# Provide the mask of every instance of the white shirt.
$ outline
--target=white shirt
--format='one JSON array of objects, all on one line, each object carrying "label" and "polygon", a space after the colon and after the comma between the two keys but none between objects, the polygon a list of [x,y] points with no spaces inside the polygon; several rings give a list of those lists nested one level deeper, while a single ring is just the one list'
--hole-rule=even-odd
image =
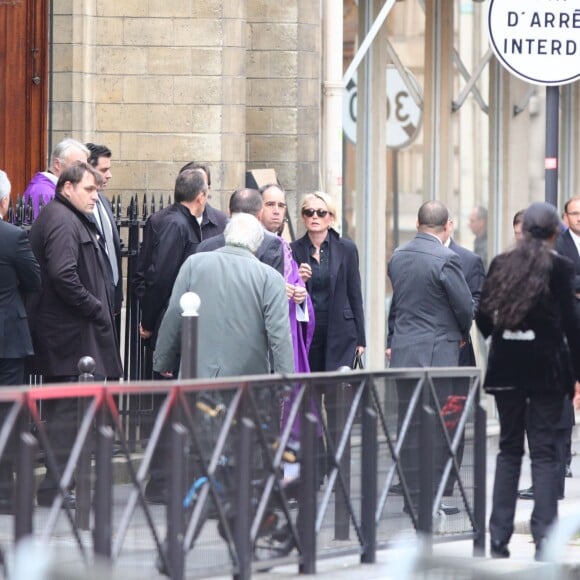
[{"label": "white shirt", "polygon": [[570,229],[568,230],[572,238],[576,245],[579,255],[580,255],[580,236],[579,236],[576,234]]}]

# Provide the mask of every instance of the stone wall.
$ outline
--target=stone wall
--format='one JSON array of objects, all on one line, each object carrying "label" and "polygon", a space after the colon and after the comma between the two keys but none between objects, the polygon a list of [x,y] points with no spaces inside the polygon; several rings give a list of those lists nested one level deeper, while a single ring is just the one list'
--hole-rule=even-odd
[{"label": "stone wall", "polygon": [[296,195],[319,188],[319,140],[321,88],[321,34],[320,7],[318,3],[306,0],[293,0],[285,2],[270,2],[266,0],[248,0],[248,22],[249,26],[247,113],[248,168],[274,168],[280,181],[289,194],[290,213],[295,216]]},{"label": "stone wall", "polygon": [[226,208],[230,192],[244,183],[246,169],[272,167],[290,193],[318,187],[320,95],[320,17],[318,4],[305,0],[276,3],[263,0],[147,0],[54,0],[53,91],[50,141],[53,145],[66,135],[107,145],[113,150],[113,175],[109,191],[122,193],[126,199],[132,193],[170,194],[179,167],[192,159],[209,164],[212,171],[213,204]]}]

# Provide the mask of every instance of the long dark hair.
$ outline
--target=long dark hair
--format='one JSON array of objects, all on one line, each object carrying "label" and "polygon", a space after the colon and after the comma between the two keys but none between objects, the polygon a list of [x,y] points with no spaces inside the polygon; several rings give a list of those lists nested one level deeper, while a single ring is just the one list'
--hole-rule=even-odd
[{"label": "long dark hair", "polygon": [[541,202],[530,205],[525,212],[523,222],[523,238],[513,250],[498,257],[493,263],[485,283],[485,288],[479,308],[491,317],[496,328],[512,329],[518,326],[542,296],[548,292],[553,261],[550,247],[547,242],[560,229],[560,219],[555,208],[548,203]]}]

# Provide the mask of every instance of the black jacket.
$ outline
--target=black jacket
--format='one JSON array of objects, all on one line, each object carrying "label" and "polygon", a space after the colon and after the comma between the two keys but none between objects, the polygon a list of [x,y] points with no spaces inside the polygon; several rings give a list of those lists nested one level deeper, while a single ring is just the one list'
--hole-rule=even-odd
[{"label": "black jacket", "polygon": [[557,252],[571,260],[574,266],[574,290],[576,294],[576,310],[578,315],[580,316],[580,298],[577,296],[580,295],[580,255],[574,240],[571,235],[569,230],[565,231],[566,232],[561,233],[556,242],[555,248]]},{"label": "black jacket", "polygon": [[[270,266],[276,270],[284,277],[284,260],[283,247],[280,238],[271,232],[264,230],[264,238],[257,250],[255,256],[262,262]],[[215,250],[225,246],[225,237],[223,233],[211,238],[203,240],[198,247],[197,252],[205,252]]]},{"label": "black jacket", "polygon": [[23,300],[23,295],[39,290],[41,281],[39,265],[32,251],[25,231],[4,221],[0,217],[0,358],[23,358],[34,353],[30,334],[26,312]]},{"label": "black jacket", "polygon": [[228,219],[224,213],[209,206],[205,208],[200,229],[198,221],[182,203],[175,203],[170,206],[151,215],[148,219],[143,232],[143,243],[139,254],[137,270],[132,282],[135,294],[140,299],[141,311],[141,324],[145,330],[157,331],[171,295],[172,288],[180,268],[186,258],[195,253],[200,242],[204,239],[210,238],[223,232]]},{"label": "black jacket", "polygon": [[47,376],[78,375],[78,360],[87,354],[96,360],[95,373],[111,378],[122,377],[122,366],[113,318],[113,301],[109,280],[110,267],[95,224],[88,216],[78,211],[62,196],[58,195],[43,210],[32,226],[30,233],[31,246],[41,268],[42,288],[31,313],[32,331],[35,353],[31,363],[30,372]]},{"label": "black jacket", "polygon": [[[461,246],[451,239],[448,247],[458,255],[460,262],[461,268],[471,293],[474,304],[474,314],[477,311],[485,278],[485,269],[483,261],[481,257],[475,253]],[[468,334],[464,345],[460,348],[459,359],[459,366],[476,366],[477,363],[470,335]]]},{"label": "black jacket", "polygon": [[[329,230],[328,240],[329,246],[329,259],[330,281],[326,361],[327,371],[334,371],[343,366],[352,367],[356,346],[366,346],[363,305],[359,267],[358,251],[354,243],[348,239],[342,238],[333,230]],[[307,234],[291,244],[294,259],[299,264],[309,261],[310,240]],[[306,285],[307,291],[311,292],[309,281]]]},{"label": "black jacket", "polygon": [[[580,321],[575,311],[575,301],[573,285],[573,269],[569,260],[553,252],[553,265],[550,277],[549,293],[541,297],[516,330],[495,327],[492,318],[479,310],[476,315],[476,323],[485,337],[492,336],[484,387],[492,392],[499,387],[514,387],[537,393],[561,393],[573,394],[575,381],[580,379]],[[507,255],[501,254],[492,261],[482,295],[482,303],[487,294],[498,291],[489,285],[489,277]],[[515,340],[513,333],[518,331],[528,333]]]}]

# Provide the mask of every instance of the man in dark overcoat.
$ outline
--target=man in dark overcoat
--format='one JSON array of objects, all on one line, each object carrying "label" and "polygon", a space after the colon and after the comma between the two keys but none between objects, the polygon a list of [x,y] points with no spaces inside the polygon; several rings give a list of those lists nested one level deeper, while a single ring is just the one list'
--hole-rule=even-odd
[{"label": "man in dark overcoat", "polygon": [[[64,170],[57,183],[55,199],[41,213],[31,228],[30,239],[33,251],[41,267],[42,289],[32,310],[32,331],[35,353],[31,363],[31,371],[42,376],[45,383],[78,382],[78,364],[81,357],[88,355],[94,359],[96,364],[94,373],[97,380],[117,380],[122,374],[122,366],[114,324],[113,311],[114,298],[104,241],[91,217],[96,202],[101,181],[100,175],[88,163],[78,163]],[[43,407],[50,442],[56,457],[56,466],[61,475],[75,438],[77,405],[74,399],[44,401]],[[38,505],[50,505],[57,492],[59,475],[49,469],[37,492]],[[63,503],[72,508],[75,504],[74,496],[70,492]]]},{"label": "man in dark overcoat", "polygon": [[[26,231],[2,220],[9,208],[11,185],[5,172],[0,170],[0,386],[21,385],[25,383],[25,358],[33,353],[32,344],[23,298],[25,294],[37,291],[40,287],[40,269],[31,249]],[[14,449],[12,444],[6,448],[0,463],[0,513],[10,513],[12,509],[14,458]],[[0,404],[0,423],[4,420],[10,404]]]},{"label": "man in dark overcoat", "polygon": [[[151,215],[147,221],[143,233],[143,242],[139,255],[137,270],[132,280],[133,290],[140,303],[141,317],[139,329],[140,335],[151,352],[154,350],[158,331],[169,301],[174,283],[180,268],[186,259],[196,252],[200,243],[224,232],[228,216],[208,204],[210,177],[207,167],[192,163],[182,168],[176,180],[174,192],[174,204]],[[169,437],[168,429],[164,429],[150,464],[150,478],[145,489],[145,498],[151,503],[167,503],[167,469],[165,460],[168,455]],[[153,395],[152,404],[154,414],[161,406],[165,395]],[[153,379],[163,378],[157,373],[153,373]]]}]

